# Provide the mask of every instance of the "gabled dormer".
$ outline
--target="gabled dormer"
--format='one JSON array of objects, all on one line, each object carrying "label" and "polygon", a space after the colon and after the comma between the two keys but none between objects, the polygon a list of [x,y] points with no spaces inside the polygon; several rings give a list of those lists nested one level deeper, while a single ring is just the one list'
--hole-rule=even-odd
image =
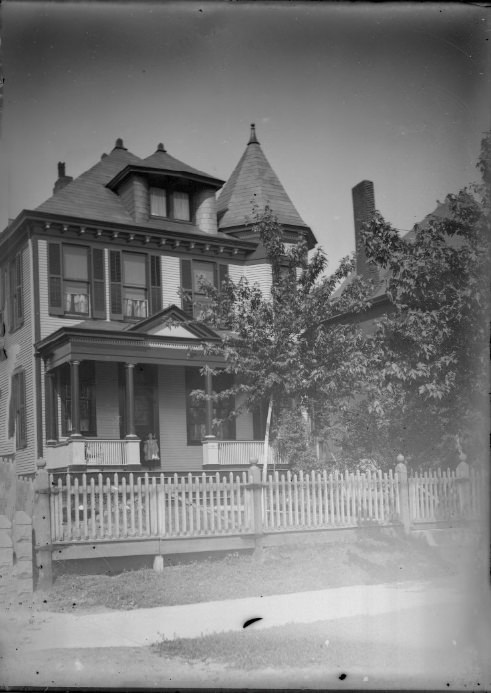
[{"label": "gabled dormer", "polygon": [[[136,223],[153,223],[157,225],[172,222],[195,225],[200,230],[208,234],[217,234],[217,223],[215,193],[223,185],[223,181],[213,177],[182,162],[170,155],[160,142],[154,154],[135,163],[130,163],[119,171],[105,186],[117,194],[129,214]],[[118,139],[115,147],[124,149],[122,140]]]},{"label": "gabled dormer", "polygon": [[257,138],[254,124],[252,124],[249,141],[243,154],[236,167],[221,192],[217,201],[218,223],[219,231],[244,239],[256,240],[250,229],[253,205],[256,205],[261,212],[267,204],[273,211],[284,230],[286,243],[295,243],[301,238],[305,239],[310,249],[315,246],[316,240],[312,231],[302,219],[263,152]]}]

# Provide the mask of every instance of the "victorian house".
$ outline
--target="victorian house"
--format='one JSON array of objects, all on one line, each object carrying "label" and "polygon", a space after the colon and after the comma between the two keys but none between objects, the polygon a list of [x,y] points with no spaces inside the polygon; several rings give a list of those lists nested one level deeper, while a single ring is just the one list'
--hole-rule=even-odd
[{"label": "victorian house", "polygon": [[202,292],[202,277],[218,287],[227,275],[236,282],[242,275],[268,293],[271,283],[271,270],[264,251],[248,222],[254,202],[260,209],[269,203],[283,225],[286,243],[305,238],[310,248],[316,244],[313,233],[300,217],[261,149],[252,125],[250,141],[227,183],[176,159],[161,144],[145,159],[130,153],[121,140],[91,168],[73,180],[60,162],[52,196],[35,210],[22,210],[0,235],[0,456],[12,456],[19,474],[33,473],[38,458],[45,458],[48,469],[159,469],[170,473],[234,467],[260,455],[264,425],[259,412],[245,412],[218,428],[213,422],[225,412],[213,411],[211,403],[199,405],[190,396],[191,390],[204,389],[208,394],[225,386],[227,375],[202,375],[204,365],[218,370],[223,363],[206,355],[203,346],[221,335],[199,319],[206,299]]}]

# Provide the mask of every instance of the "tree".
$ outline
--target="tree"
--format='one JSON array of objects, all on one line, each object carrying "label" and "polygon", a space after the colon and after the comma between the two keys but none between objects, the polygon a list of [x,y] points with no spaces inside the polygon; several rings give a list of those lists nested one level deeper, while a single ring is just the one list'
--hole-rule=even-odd
[{"label": "tree", "polygon": [[352,454],[358,453],[360,444],[371,450],[374,457],[382,458],[396,451],[403,451],[416,466],[448,462],[462,450],[475,459],[483,452],[483,432],[487,430],[489,307],[489,243],[490,199],[489,193],[491,137],[487,133],[478,163],[483,183],[465,188],[456,195],[448,195],[439,215],[416,228],[414,236],[404,239],[377,212],[365,228],[364,239],[367,257],[387,274],[387,292],[393,311],[382,319],[372,340],[372,356],[363,398],[346,413],[344,447]]},{"label": "tree", "polygon": [[[334,411],[340,400],[348,395],[365,374],[365,341],[360,330],[355,325],[337,324],[326,329],[321,323],[339,310],[358,312],[365,306],[367,287],[360,281],[354,281],[344,295],[331,303],[335,288],[353,269],[353,262],[345,258],[331,277],[322,276],[328,260],[322,250],[316,249],[309,258],[306,244],[302,241],[290,248],[285,247],[282,228],[272,210],[267,206],[263,211],[255,210],[252,231],[258,234],[271,266],[272,282],[270,295],[264,295],[258,285],[252,285],[243,277],[236,284],[228,278],[218,290],[209,285],[203,285],[211,301],[210,309],[204,320],[222,330],[222,343],[208,345],[209,351],[224,356],[226,363],[226,372],[235,374],[234,386],[212,396],[216,402],[234,397],[239,406],[230,414],[235,417],[242,408],[253,412],[267,401],[273,409],[272,439],[294,466],[313,467],[318,464],[312,445],[312,410]],[[194,391],[195,398],[206,398],[202,391]]]}]

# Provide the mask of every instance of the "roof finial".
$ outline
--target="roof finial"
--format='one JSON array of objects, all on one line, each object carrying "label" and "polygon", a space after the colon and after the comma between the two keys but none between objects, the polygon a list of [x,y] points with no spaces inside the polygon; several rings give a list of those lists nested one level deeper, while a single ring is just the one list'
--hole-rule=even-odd
[{"label": "roof finial", "polygon": [[160,152],[166,152],[165,148],[163,144],[164,143],[159,143],[157,147],[157,151]]},{"label": "roof finial", "polygon": [[251,127],[250,138],[248,144],[248,145],[251,144],[256,143],[254,144],[259,144],[259,142],[257,139],[255,129],[255,124],[253,123],[252,122]]},{"label": "roof finial", "polygon": [[123,139],[121,138],[117,138],[116,140],[114,149],[121,149],[126,150],[126,148],[124,146]]}]

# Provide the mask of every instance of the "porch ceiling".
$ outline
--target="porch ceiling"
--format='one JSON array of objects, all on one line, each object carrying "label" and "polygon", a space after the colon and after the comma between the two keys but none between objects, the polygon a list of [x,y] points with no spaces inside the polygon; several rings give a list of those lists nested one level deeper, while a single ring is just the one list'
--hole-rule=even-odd
[{"label": "porch ceiling", "polygon": [[87,361],[85,360],[133,363],[150,363],[154,364],[210,366],[217,367],[226,365],[223,357],[207,353],[206,342],[201,340],[137,333],[96,330],[90,331],[74,327],[66,327],[35,344],[36,354],[45,361],[47,370],[51,370],[71,360]]}]

